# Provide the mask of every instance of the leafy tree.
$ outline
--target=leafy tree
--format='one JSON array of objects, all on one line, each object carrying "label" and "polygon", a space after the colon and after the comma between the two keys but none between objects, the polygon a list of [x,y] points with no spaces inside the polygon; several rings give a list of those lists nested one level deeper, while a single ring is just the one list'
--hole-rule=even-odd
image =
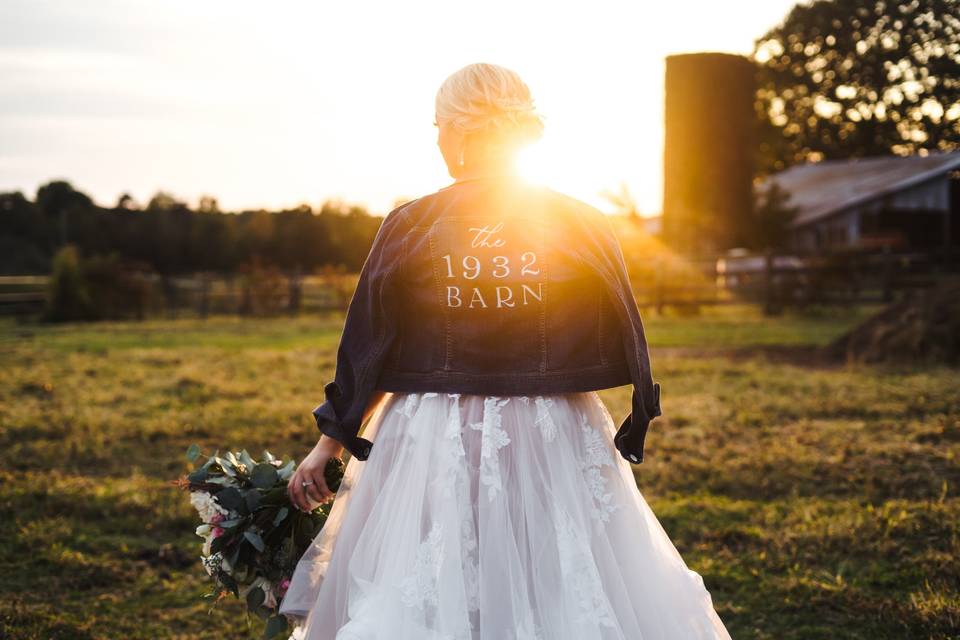
[{"label": "leafy tree", "polygon": [[960,148],[960,4],[955,0],[817,0],[795,6],[783,22],[756,41],[753,55],[759,66],[758,114],[763,126],[759,164],[761,173],[779,170],[793,164],[816,160],[896,153],[902,155],[935,150],[948,151]]},{"label": "leafy tree", "polygon": [[57,216],[61,211],[73,209],[78,210],[92,208],[93,204],[91,199],[85,194],[74,189],[69,182],[57,180],[48,183],[38,188],[36,199],[36,206],[43,214],[53,217]]},{"label": "leafy tree", "polygon": [[[221,211],[214,197],[204,196],[194,210],[170,193],[157,192],[143,208],[125,193],[113,207],[98,207],[87,195],[74,189],[68,182],[54,181],[39,188],[35,202],[18,192],[0,193],[0,274],[38,273],[49,270],[54,253],[66,240],[86,256],[117,254],[117,264],[89,262],[106,274],[136,262],[166,275],[204,271],[230,273],[257,257],[265,268],[276,267],[294,273],[309,273],[321,267],[342,265],[353,273],[361,267],[383,218],[369,215],[364,209],[328,200],[317,212],[307,205],[274,212],[263,210],[230,213]],[[71,257],[66,253],[59,266],[69,275]],[[71,302],[75,311],[82,306]]]},{"label": "leafy tree", "polygon": [[140,208],[135,199],[128,193],[123,193],[118,199],[114,209],[126,211],[136,210]]},{"label": "leafy tree", "polygon": [[776,183],[772,182],[764,188],[754,187],[754,202],[751,214],[752,218],[746,226],[747,234],[744,244],[749,248],[757,250],[777,250],[787,248],[790,236],[790,224],[799,210],[790,204],[790,194]]}]

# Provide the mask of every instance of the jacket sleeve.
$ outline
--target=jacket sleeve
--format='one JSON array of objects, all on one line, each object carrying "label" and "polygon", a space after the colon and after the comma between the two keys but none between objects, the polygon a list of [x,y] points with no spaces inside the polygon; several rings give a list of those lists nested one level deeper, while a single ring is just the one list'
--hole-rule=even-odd
[{"label": "jacket sleeve", "polygon": [[357,459],[366,461],[372,447],[372,442],[357,435],[360,429],[364,412],[377,382],[385,356],[396,336],[395,307],[398,274],[403,256],[402,244],[403,238],[400,221],[402,212],[400,207],[390,212],[380,227],[361,271],[356,289],[349,304],[337,354],[335,379],[324,386],[325,401],[312,411],[318,428],[323,433],[337,440]]},{"label": "jacket sleeve", "polygon": [[631,286],[619,241],[608,218],[600,212],[598,223],[593,226],[598,237],[596,242],[592,243],[594,259],[606,282],[609,298],[619,318],[626,360],[630,369],[632,384],[631,412],[622,422],[614,438],[615,445],[623,457],[634,463],[642,463],[644,455],[644,443],[649,424],[653,418],[661,415],[660,398],[660,385],[653,380],[645,334],[639,311]]}]

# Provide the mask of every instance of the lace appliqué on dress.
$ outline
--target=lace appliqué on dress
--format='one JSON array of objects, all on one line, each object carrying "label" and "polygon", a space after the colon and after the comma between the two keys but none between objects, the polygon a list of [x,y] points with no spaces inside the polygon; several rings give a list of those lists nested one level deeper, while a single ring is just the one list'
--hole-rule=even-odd
[{"label": "lace appliqu\u00e9 on dress", "polygon": [[582,468],[584,479],[594,499],[591,512],[594,518],[602,522],[608,522],[612,513],[623,505],[612,502],[613,496],[611,492],[606,491],[607,478],[603,475],[602,467],[607,466],[611,467],[615,466],[613,457],[600,431],[589,424],[587,416],[581,412],[580,427],[585,454]]},{"label": "lace appliqu\u00e9 on dress", "polygon": [[448,498],[455,498],[459,508],[460,526],[460,545],[464,584],[468,610],[475,611],[479,609],[479,551],[475,528],[466,455],[461,434],[462,419],[459,404],[460,394],[447,394],[453,401],[444,432],[444,444],[445,448],[443,473],[441,475],[441,495]]},{"label": "lace appliqu\u00e9 on dress", "polygon": [[423,406],[426,399],[439,396],[436,392],[419,393],[415,392],[406,395],[401,406],[395,407],[394,412],[405,418],[409,426],[402,431],[401,440],[405,452],[412,448],[418,446],[418,441],[426,437],[430,435],[422,429],[418,430],[414,428],[422,422],[417,419],[417,415]]},{"label": "lace appliqu\u00e9 on dress", "polygon": [[564,509],[558,505],[554,510],[557,529],[557,540],[561,569],[565,585],[569,585],[579,606],[579,612],[575,621],[596,626],[614,627],[615,623],[611,604],[605,594],[601,580],[588,542],[582,535],[578,535],[572,516]]},{"label": "lace appliqu\u00e9 on dress", "polygon": [[440,522],[434,522],[428,535],[419,545],[412,574],[406,577],[401,584],[402,600],[405,605],[416,607],[422,610],[427,606],[436,606],[439,601],[439,592],[438,588],[439,574],[442,558],[442,527]]},{"label": "lace appliqu\u00e9 on dress", "polygon": [[512,441],[502,426],[501,408],[508,402],[510,398],[502,399],[492,396],[487,396],[484,401],[483,422],[471,424],[470,427],[475,430],[482,429],[479,477],[481,483],[488,487],[488,497],[491,502],[502,489],[502,481],[499,462],[499,450]]},{"label": "lace appliqu\u00e9 on dress", "polygon": [[541,432],[542,437],[545,442],[551,442],[556,438],[557,432],[557,427],[551,415],[549,410],[554,404],[554,400],[550,398],[544,398],[541,396],[537,396],[535,401],[537,410],[536,422]]},{"label": "lace appliqu\u00e9 on dress", "polygon": [[397,408],[396,411],[400,414],[408,418],[412,418],[414,414],[416,404],[419,399],[419,394],[415,393],[410,393],[404,398],[404,402],[402,406]]}]

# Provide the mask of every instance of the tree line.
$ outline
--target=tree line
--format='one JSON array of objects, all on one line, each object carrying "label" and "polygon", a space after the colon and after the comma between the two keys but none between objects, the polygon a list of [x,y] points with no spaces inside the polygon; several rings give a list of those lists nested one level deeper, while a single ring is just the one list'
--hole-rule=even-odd
[{"label": "tree line", "polygon": [[203,198],[195,208],[163,192],[157,194],[144,206],[139,206],[128,196],[122,196],[113,208],[98,206],[90,197],[65,181],[54,181],[41,186],[32,201],[21,192],[0,193],[0,274],[48,274],[53,256],[60,247],[73,244],[83,256],[112,255],[133,266],[168,276],[203,271],[231,273],[252,262],[271,265],[288,272],[308,273],[325,266],[341,266],[350,271],[360,270],[382,219],[369,214],[364,208],[329,201],[315,209],[306,204],[278,211],[249,210],[232,213],[220,211],[214,198]]}]

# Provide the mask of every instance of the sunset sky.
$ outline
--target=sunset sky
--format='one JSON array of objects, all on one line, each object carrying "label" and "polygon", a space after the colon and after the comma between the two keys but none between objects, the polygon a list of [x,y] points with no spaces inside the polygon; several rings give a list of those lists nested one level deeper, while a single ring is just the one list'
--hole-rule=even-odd
[{"label": "sunset sky", "polygon": [[143,203],[160,188],[193,204],[201,194],[214,195],[223,209],[317,205],[330,198],[366,206],[374,213],[385,214],[398,199],[415,197],[451,183],[436,145],[433,105],[436,90],[448,74],[471,62],[491,62],[514,68],[526,80],[546,121],[545,139],[528,157],[530,174],[556,188],[609,211],[601,192],[625,182],[646,214],[659,211],[661,192],[663,57],[672,53],[702,51],[750,52],[755,38],[780,21],[795,2],[784,0],[748,0],[668,2],[532,2],[491,0],[481,3],[299,0],[266,3],[202,0],[0,0],[0,190],[22,190],[31,197],[42,182],[63,177],[104,205],[112,205],[124,190]]}]

